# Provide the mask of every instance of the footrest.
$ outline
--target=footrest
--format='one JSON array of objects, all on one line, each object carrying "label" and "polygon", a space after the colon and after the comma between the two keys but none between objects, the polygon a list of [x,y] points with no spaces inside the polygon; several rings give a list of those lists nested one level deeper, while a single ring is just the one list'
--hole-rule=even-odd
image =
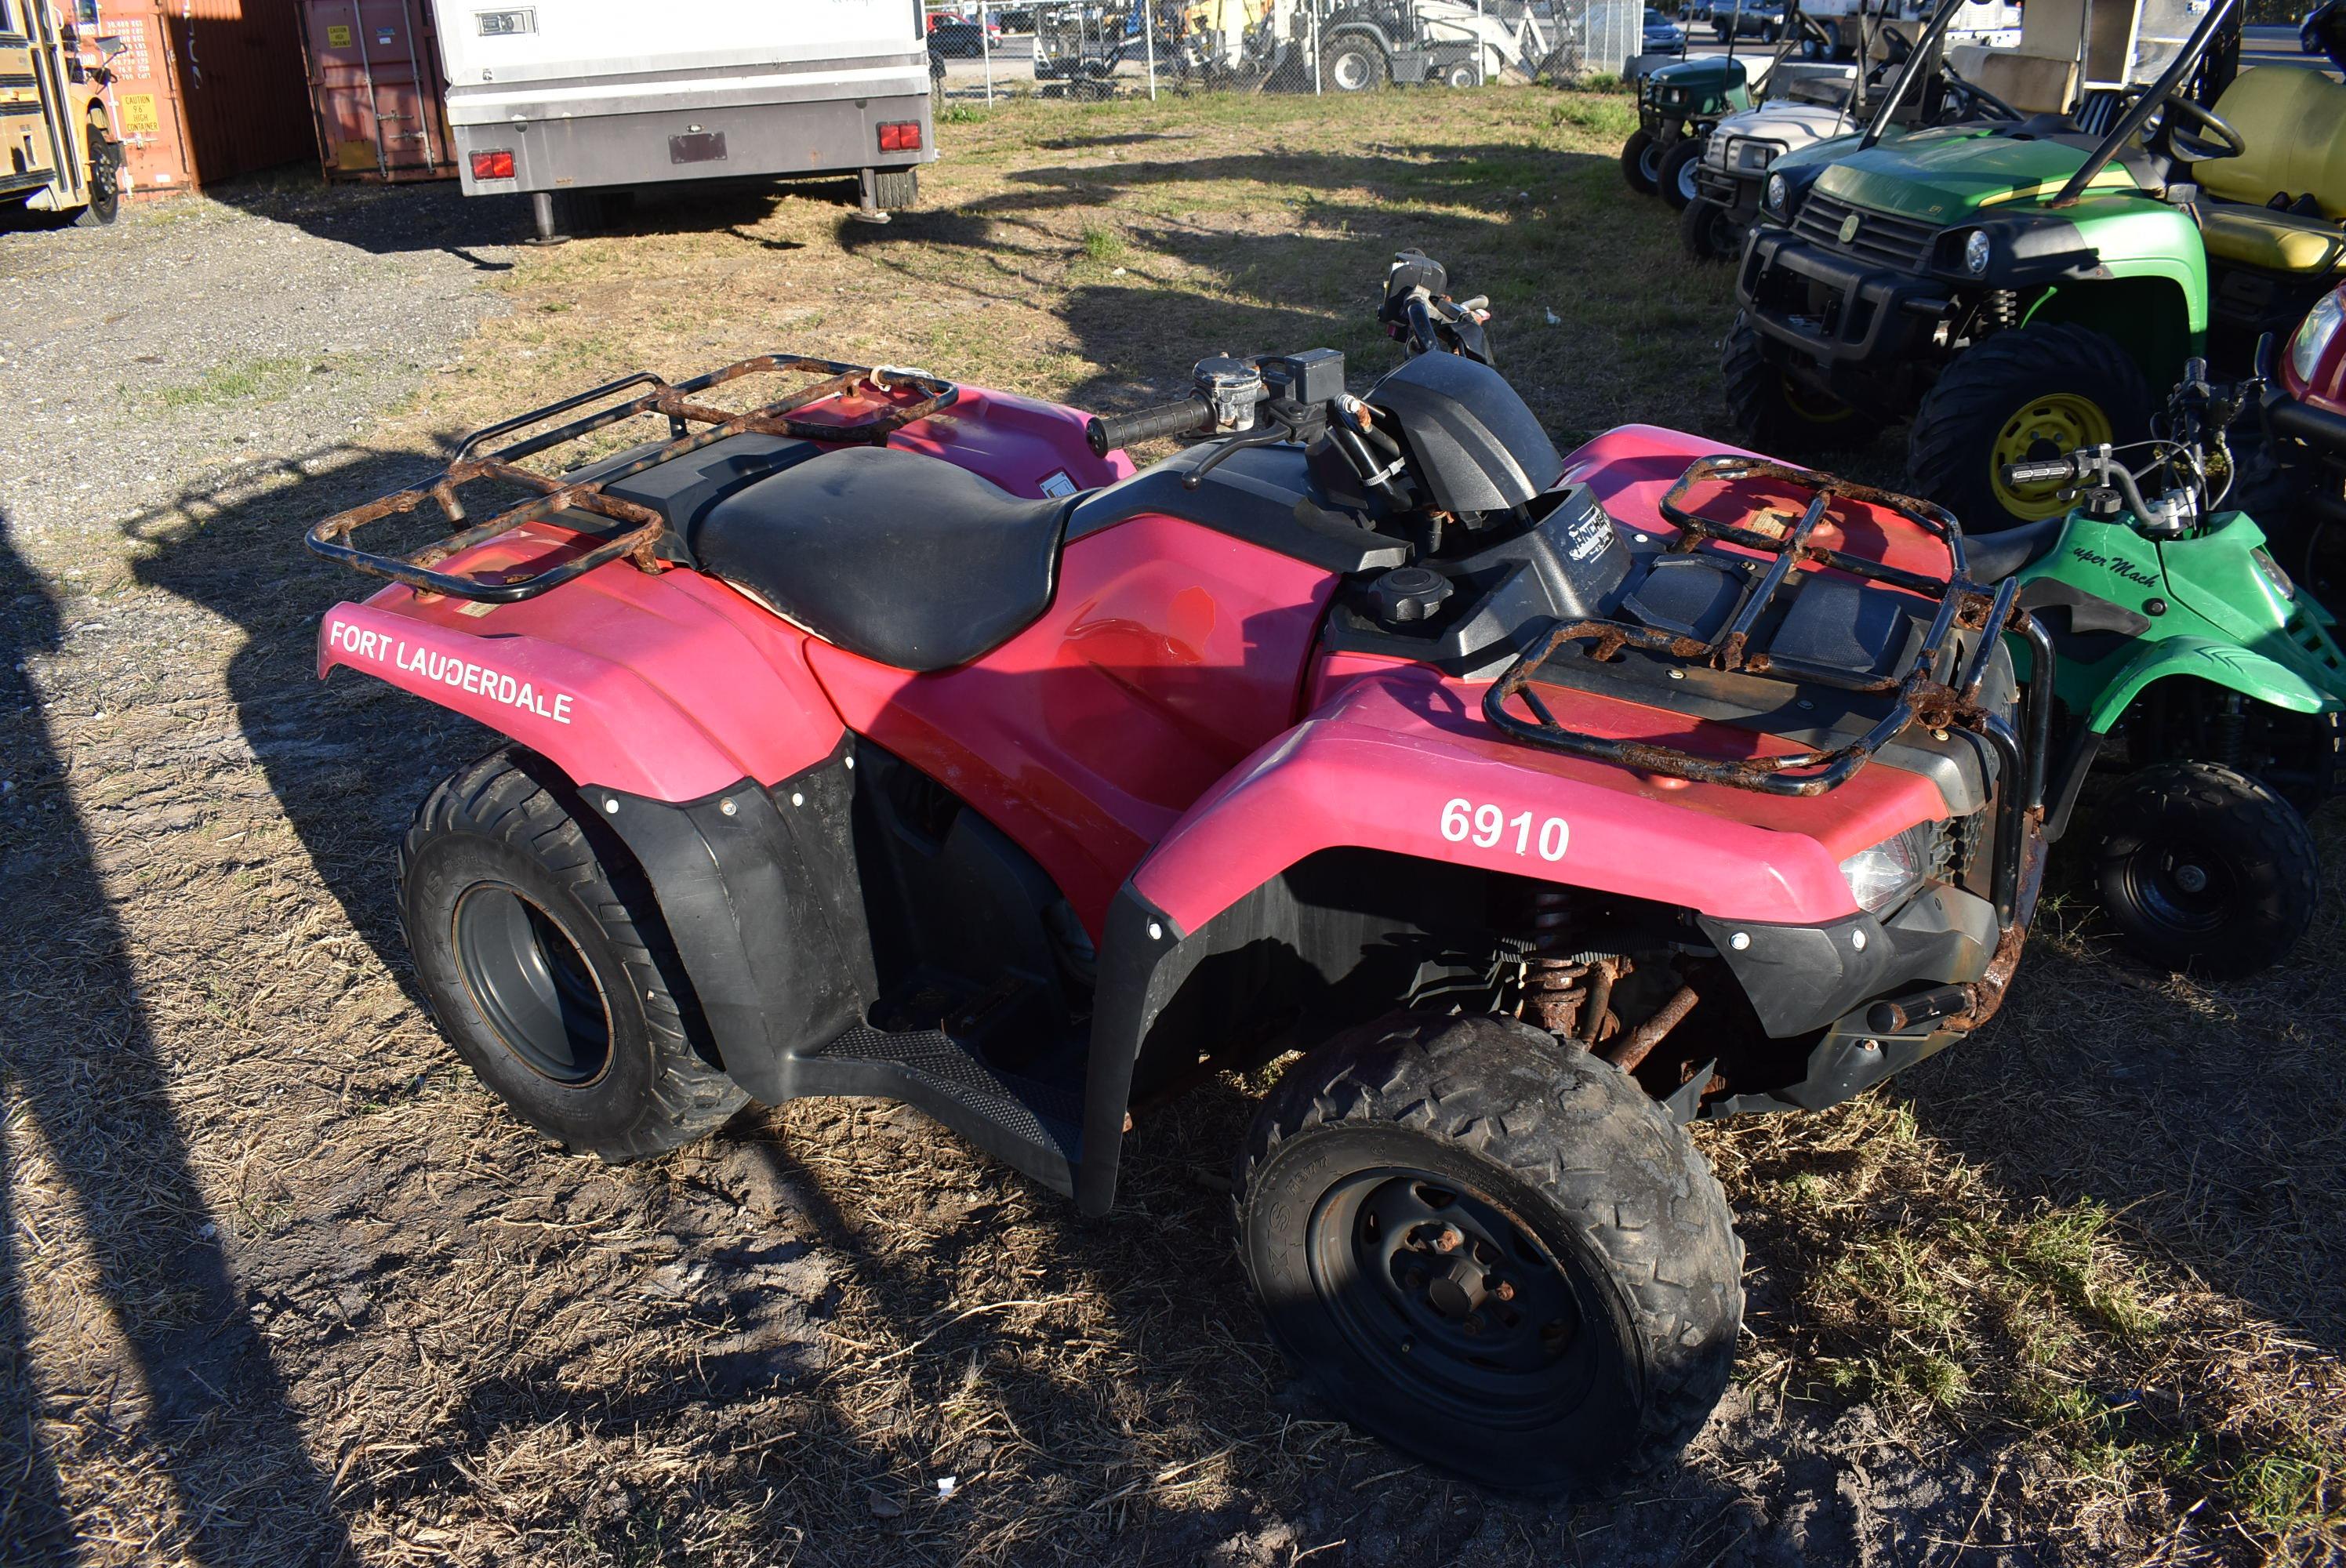
[{"label": "footrest", "polygon": [[1081,1095],[1065,1087],[995,1069],[943,1029],[891,1032],[858,1023],[809,1059],[868,1086],[841,1091],[890,1095],[924,1109],[994,1155],[1066,1191],[1078,1151],[1083,1112]]}]

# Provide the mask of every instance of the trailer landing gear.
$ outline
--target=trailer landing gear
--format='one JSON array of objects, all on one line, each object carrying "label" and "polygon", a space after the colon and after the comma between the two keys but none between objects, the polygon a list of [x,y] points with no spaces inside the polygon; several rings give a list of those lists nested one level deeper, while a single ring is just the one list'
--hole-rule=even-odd
[{"label": "trailer landing gear", "polygon": [[851,217],[859,221],[882,225],[891,221],[891,210],[910,208],[917,202],[917,170],[911,168],[863,168],[859,170],[859,208]]},{"label": "trailer landing gear", "polygon": [[533,216],[536,231],[530,243],[541,246],[553,246],[566,243],[570,236],[563,231],[553,191],[540,190],[531,194]]}]

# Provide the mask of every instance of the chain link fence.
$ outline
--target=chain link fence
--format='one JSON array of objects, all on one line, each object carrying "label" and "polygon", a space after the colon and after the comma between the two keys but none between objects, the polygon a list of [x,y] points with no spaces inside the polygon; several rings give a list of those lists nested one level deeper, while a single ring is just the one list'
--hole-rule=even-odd
[{"label": "chain link fence", "polygon": [[1572,84],[1622,72],[1640,48],[1644,0],[947,0],[925,7],[933,87],[940,99],[994,101],[1010,97],[1086,99],[1207,90],[1327,95],[1369,92],[1398,86],[1456,87],[1543,79]]}]

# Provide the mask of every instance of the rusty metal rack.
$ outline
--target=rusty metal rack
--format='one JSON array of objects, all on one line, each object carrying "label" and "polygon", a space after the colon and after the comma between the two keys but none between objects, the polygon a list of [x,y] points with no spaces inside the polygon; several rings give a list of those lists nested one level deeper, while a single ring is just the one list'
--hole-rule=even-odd
[{"label": "rusty metal rack", "polygon": [[[1710,641],[1623,621],[1597,618],[1559,623],[1520,657],[1484,695],[1484,716],[1500,732],[1526,744],[1664,776],[1788,797],[1810,797],[1833,789],[1855,775],[1880,748],[1912,726],[1938,731],[1957,726],[1980,734],[1998,754],[2002,779],[1994,903],[2008,921],[2020,871],[2023,817],[2042,803],[2055,659],[2051,640],[2029,613],[2016,606],[2017,580],[1992,588],[1969,580],[1962,529],[1953,515],[1933,504],[1821,473],[1749,457],[1717,454],[1691,463],[1660,503],[1661,514],[1678,530],[1667,551],[1690,555],[1708,542],[1731,545],[1770,558],[1764,574]],[[1558,719],[1533,682],[1545,662],[1575,643],[1590,645],[1589,657],[1608,663],[1630,648],[1672,662],[1800,686],[1813,684],[1892,698],[1888,711],[1856,739],[1832,748],[1738,759],[1707,757],[1657,743],[1600,737],[1574,730]],[[1791,574],[1803,562],[1907,591],[1935,603],[1928,629],[1904,669],[1873,677],[1749,651],[1750,635]],[[1885,508],[1943,542],[1950,563],[1943,579],[1811,542],[1836,501]],[[1780,535],[1706,518],[1687,507],[1688,494],[1698,484],[1770,482],[1809,494],[1809,504]],[[2020,732],[1979,699],[2001,631],[2022,636],[2033,657]],[[1957,628],[1981,635],[1951,682],[1935,674]]]},{"label": "rusty metal rack", "polygon": [[[473,432],[459,444],[448,466],[431,479],[328,517],[308,531],[307,547],[323,556],[424,592],[503,604],[534,597],[622,556],[647,572],[664,569],[657,551],[667,524],[660,513],[605,491],[610,484],[731,436],[756,434],[842,444],[882,444],[896,431],[950,406],[959,394],[955,385],[917,371],[869,367],[787,354],[747,358],[676,384],[643,371]],[[451,555],[528,524],[557,520],[561,526],[600,541],[537,572],[490,578],[437,569]],[[642,414],[666,417],[670,439],[586,478],[565,478],[518,466],[518,461]],[[404,556],[372,553],[351,542],[360,527],[415,511],[434,501],[453,532]],[[694,401],[710,389],[755,375],[793,373],[820,377],[774,401],[739,413]],[[536,493],[475,522],[468,517],[460,493],[464,486],[492,481]],[[847,423],[802,416],[804,412],[858,392],[877,394],[885,405]],[[490,443],[590,406],[595,412],[482,454]]]}]

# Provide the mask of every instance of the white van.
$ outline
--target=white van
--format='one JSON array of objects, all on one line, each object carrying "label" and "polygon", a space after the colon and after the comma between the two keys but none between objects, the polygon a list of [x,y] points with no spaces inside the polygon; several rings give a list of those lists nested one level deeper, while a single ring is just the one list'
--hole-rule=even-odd
[{"label": "white van", "polygon": [[533,192],[541,236],[556,238],[566,214],[555,197],[699,179],[859,175],[867,214],[913,203],[919,164],[934,158],[929,73],[919,0],[433,0],[448,87],[446,107],[465,193]]}]

